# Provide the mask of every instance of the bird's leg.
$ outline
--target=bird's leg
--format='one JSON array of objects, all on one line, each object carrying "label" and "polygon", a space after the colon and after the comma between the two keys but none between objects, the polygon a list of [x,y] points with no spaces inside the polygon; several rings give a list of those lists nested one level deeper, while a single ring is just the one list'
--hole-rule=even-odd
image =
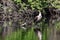
[{"label": "bird's leg", "polygon": [[40,40],[42,40],[42,33],[39,31],[37,31],[37,35],[39,39]]},{"label": "bird's leg", "polygon": [[39,40],[42,40],[42,33],[40,29],[34,29],[34,30],[37,35]]}]

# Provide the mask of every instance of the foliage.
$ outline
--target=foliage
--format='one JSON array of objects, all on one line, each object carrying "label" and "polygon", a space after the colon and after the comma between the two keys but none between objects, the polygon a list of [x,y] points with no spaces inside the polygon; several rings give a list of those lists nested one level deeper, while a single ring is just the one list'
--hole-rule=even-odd
[{"label": "foliage", "polygon": [[[56,0],[14,0],[15,3],[19,6],[20,6],[22,7],[17,9],[21,10],[24,9],[25,10],[29,8],[33,9],[31,10],[38,9],[40,11],[41,10],[45,7],[53,7],[51,6],[58,8],[60,8],[60,1]],[[25,30],[17,30],[17,31],[12,33],[12,34],[7,36],[6,39],[7,40],[37,40],[37,38],[33,30],[31,29],[29,30],[28,31],[28,32],[23,31]],[[46,35],[47,31],[45,30],[47,30],[46,28],[43,32],[43,40],[46,40],[46,37],[47,33]],[[44,23],[43,26],[45,26]]]},{"label": "foliage", "polygon": [[[53,7],[59,8],[60,7],[60,1],[57,0],[24,0],[24,1],[23,0],[13,0],[16,1],[17,3],[23,4],[21,6],[26,9],[26,7],[28,7],[28,6],[31,7],[32,9],[38,9],[38,10],[41,10],[42,8],[44,8],[44,7],[52,7],[53,6]],[[25,2],[26,1],[26,2]]]}]

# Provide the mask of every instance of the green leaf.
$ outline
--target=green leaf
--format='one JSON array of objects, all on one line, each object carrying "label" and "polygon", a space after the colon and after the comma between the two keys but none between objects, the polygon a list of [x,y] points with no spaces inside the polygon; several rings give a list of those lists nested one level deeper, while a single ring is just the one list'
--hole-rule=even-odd
[{"label": "green leaf", "polygon": [[16,1],[21,3],[21,0],[16,0]]},{"label": "green leaf", "polygon": [[32,0],[28,0],[28,2],[32,2]]},{"label": "green leaf", "polygon": [[16,1],[18,0],[13,0]]}]

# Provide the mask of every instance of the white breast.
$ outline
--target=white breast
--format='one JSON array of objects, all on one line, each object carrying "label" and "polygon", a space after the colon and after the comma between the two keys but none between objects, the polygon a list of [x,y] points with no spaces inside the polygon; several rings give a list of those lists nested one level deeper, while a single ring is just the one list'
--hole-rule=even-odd
[{"label": "white breast", "polygon": [[37,20],[40,20],[42,18],[41,11],[37,17]]}]

